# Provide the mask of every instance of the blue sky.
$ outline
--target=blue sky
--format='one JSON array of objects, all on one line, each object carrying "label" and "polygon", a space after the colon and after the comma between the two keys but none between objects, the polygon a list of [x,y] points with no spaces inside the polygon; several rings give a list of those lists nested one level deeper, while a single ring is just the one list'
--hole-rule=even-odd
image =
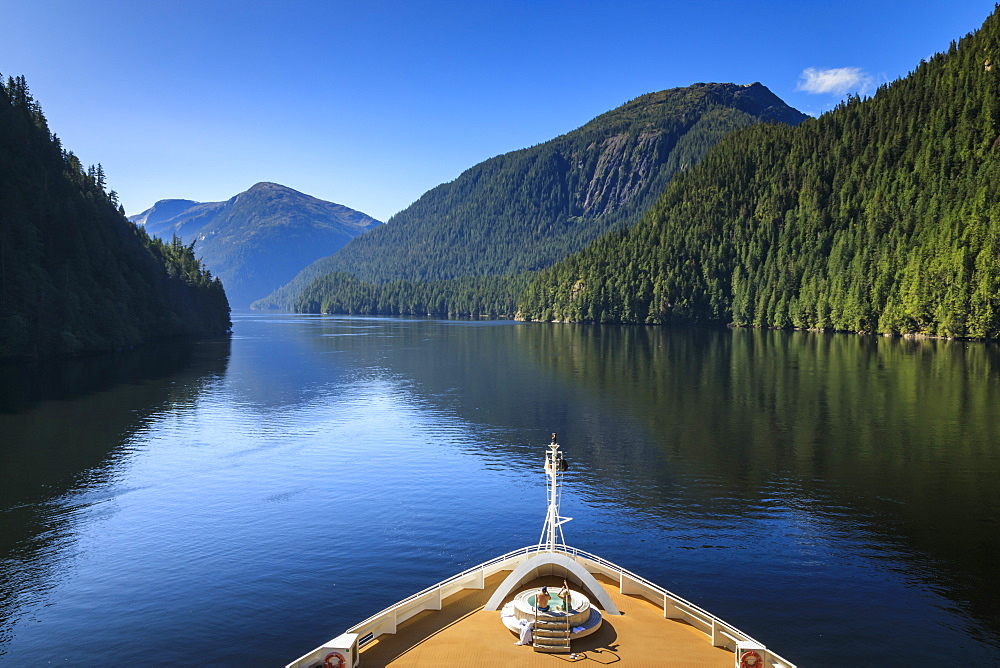
[{"label": "blue sky", "polygon": [[222,201],[260,181],[274,181],[386,220],[428,190],[491,156],[548,141],[641,94],[700,82],[761,82],[792,106],[814,115],[829,109],[850,92],[872,92],[880,83],[904,76],[920,61],[978,27],[993,9],[993,0],[824,2],[631,1],[442,2],[413,0],[297,1],[272,2],[104,0],[4,0],[0,74],[25,75],[54,132],[87,164],[101,164],[129,214],[138,213],[162,198]]}]

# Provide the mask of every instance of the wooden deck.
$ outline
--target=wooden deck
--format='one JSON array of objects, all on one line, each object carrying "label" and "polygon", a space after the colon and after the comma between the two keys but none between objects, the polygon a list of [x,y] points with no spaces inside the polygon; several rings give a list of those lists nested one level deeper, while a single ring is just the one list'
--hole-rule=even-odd
[{"label": "wooden deck", "polygon": [[[402,624],[396,634],[384,634],[364,646],[360,653],[360,668],[421,666],[474,668],[472,667],[515,666],[556,668],[572,663],[581,667],[617,664],[630,667],[708,667],[729,668],[734,665],[734,654],[726,649],[713,647],[708,636],[683,621],[664,619],[661,608],[640,597],[620,594],[617,583],[601,576],[597,577],[621,612],[620,616],[605,615],[602,627],[592,635],[572,641],[572,649],[579,657],[571,660],[570,655],[537,653],[529,646],[515,646],[517,637],[501,623],[499,612],[482,610],[490,595],[510,572],[505,570],[488,578],[484,590],[464,590],[446,599],[441,611],[424,611]],[[521,590],[539,586],[560,587],[563,581],[551,576],[537,579],[525,585]]]}]

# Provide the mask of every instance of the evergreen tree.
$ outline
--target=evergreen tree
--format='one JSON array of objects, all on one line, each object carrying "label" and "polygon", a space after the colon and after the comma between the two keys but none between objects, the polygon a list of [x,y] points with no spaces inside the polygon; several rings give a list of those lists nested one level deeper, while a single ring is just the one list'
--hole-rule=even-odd
[{"label": "evergreen tree", "polygon": [[0,357],[42,356],[129,348],[154,338],[184,335],[213,335],[229,331],[229,307],[222,285],[200,266],[191,247],[174,248],[151,238],[126,220],[114,193],[105,193],[106,178],[100,164],[84,170],[78,158],[50,133],[40,106],[33,100],[23,76],[0,81]]},{"label": "evergreen tree", "polygon": [[[368,283],[435,282],[437,290],[464,283],[440,283],[475,276],[517,276],[547,267],[574,251],[579,250],[605,232],[632,224],[655,202],[672,176],[696,163],[726,132],[760,121],[800,122],[806,116],[792,109],[761,85],[700,84],[641,96],[577,129],[541,145],[495,157],[467,170],[454,181],[434,188],[384,225],[352,240],[334,255],[312,264],[287,286],[254,306],[288,308],[315,278],[332,273],[349,273]],[[446,295],[445,301],[461,302],[460,293]],[[327,288],[346,286],[342,281],[330,281]]]},{"label": "evergreen tree", "polygon": [[648,215],[631,229],[603,237],[585,250],[540,273],[518,302],[522,318],[541,320],[602,320],[643,323],[714,322],[748,326],[988,338],[1000,337],[1000,206],[994,185],[1000,175],[1000,67],[1000,17],[996,10],[979,30],[923,63],[907,77],[880,88],[870,100],[851,96],[832,111],[798,126],[754,125],[727,136],[695,167],[674,179]]}]

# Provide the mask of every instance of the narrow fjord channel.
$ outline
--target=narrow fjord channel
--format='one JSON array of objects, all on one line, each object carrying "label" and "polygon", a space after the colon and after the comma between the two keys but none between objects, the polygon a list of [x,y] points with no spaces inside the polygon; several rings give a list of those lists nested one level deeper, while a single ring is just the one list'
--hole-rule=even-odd
[{"label": "narrow fjord channel", "polygon": [[7,366],[0,392],[0,662],[15,665],[282,665],[376,611],[470,565],[537,540],[546,503],[540,460],[550,432],[558,432],[571,467],[565,481],[566,540],[605,556],[717,614],[802,666],[827,664],[831,656],[864,658],[864,665],[993,664],[1000,661],[1000,486],[1000,432],[1000,353],[989,344],[768,331],[525,324],[237,313],[233,341],[151,350],[52,367]]}]

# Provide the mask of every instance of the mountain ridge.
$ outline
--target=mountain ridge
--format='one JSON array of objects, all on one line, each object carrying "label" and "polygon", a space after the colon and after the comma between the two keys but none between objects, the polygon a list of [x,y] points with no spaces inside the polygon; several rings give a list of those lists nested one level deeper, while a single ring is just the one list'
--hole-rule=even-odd
[{"label": "mountain ridge", "polygon": [[393,216],[387,225],[356,238],[334,255],[315,261],[287,285],[254,306],[291,308],[312,282],[326,274],[345,273],[370,284],[397,281],[446,281],[471,276],[510,276],[543,269],[611,229],[632,224],[655,201],[672,175],[693,165],[727,132],[762,120],[749,112],[762,114],[767,121],[802,122],[808,117],[786,105],[761,84],[702,83],[643,95],[597,117],[574,130],[537,145],[496,156],[467,169],[455,179],[431,189],[410,206]]},{"label": "mountain ridge", "polygon": [[632,228],[604,237],[541,273],[519,301],[520,316],[530,320],[660,324],[709,322],[747,326],[989,339],[1000,338],[1000,208],[993,185],[1000,179],[1000,67],[1000,9],[995,9],[978,30],[919,64],[908,76],[881,87],[872,98],[850,97],[833,110],[794,128],[771,125],[748,126],[724,139],[695,167],[673,181],[647,216]]},{"label": "mountain ridge", "polygon": [[232,304],[244,306],[278,288],[314,260],[337,250],[354,237],[382,224],[373,218],[343,205],[325,201],[280,184],[264,181],[222,202],[198,202],[182,199],[162,199],[145,211],[129,218],[153,235],[166,238],[176,235],[186,243],[195,242],[197,251],[207,267],[223,279]]}]

